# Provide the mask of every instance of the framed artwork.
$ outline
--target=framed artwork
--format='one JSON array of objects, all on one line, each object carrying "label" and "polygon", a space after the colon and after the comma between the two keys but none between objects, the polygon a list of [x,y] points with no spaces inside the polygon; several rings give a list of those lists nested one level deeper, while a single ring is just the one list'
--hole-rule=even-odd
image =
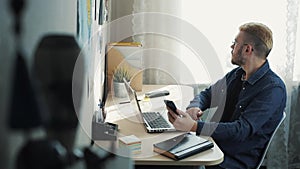
[{"label": "framed artwork", "polygon": [[104,2],[104,21],[107,22],[109,21],[109,14],[110,10],[109,12],[110,8],[110,0],[103,0]]},{"label": "framed artwork", "polygon": [[104,5],[103,1],[105,0],[99,0],[99,8],[98,12],[99,10],[98,15],[98,20],[99,18],[98,23],[100,25],[102,25],[104,22],[104,17],[103,16],[104,12],[103,7],[104,9]]},{"label": "framed artwork", "polygon": [[99,15],[98,20],[99,18],[98,23],[99,25],[103,25],[105,23],[109,21],[110,4],[110,0],[98,0],[99,2],[99,8],[98,17]]},{"label": "framed artwork", "polygon": [[97,21],[97,9],[98,5],[97,7],[98,3],[97,5],[97,0],[94,0],[94,20]]}]

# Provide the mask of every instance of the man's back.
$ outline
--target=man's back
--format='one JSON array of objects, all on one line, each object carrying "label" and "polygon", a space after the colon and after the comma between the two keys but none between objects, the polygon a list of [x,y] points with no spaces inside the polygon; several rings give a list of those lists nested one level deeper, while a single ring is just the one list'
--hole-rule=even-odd
[{"label": "man's back", "polygon": [[[228,135],[225,133],[211,135],[224,152],[226,155],[226,166],[233,164],[240,164],[246,168],[245,165],[255,166],[260,158],[266,144],[270,139],[271,135],[282,117],[282,113],[285,107],[286,97],[286,92],[284,84],[280,78],[273,72],[269,69],[268,62],[263,67],[256,72],[250,79],[244,82],[243,86],[238,98],[232,118],[227,122],[232,122],[227,126],[233,127],[233,133]],[[228,76],[228,81],[232,81],[230,80],[235,77]],[[234,163],[230,162],[234,159]],[[224,112],[225,114],[229,112]]]}]

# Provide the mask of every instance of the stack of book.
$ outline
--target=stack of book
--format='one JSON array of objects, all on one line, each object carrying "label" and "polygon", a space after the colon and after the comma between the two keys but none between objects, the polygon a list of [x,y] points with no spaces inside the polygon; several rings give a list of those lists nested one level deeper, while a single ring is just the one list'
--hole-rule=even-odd
[{"label": "stack of book", "polygon": [[137,137],[134,135],[128,135],[130,136],[126,136],[119,138],[119,147],[122,148],[126,148],[130,150],[133,155],[141,153],[141,140]]}]

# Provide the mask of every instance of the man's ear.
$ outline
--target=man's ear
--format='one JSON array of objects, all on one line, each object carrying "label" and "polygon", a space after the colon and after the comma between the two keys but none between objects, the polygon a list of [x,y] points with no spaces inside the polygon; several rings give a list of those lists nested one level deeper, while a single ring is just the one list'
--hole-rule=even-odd
[{"label": "man's ear", "polygon": [[246,50],[244,51],[248,52],[252,51],[251,52],[253,51],[253,47],[250,45],[246,45]]}]

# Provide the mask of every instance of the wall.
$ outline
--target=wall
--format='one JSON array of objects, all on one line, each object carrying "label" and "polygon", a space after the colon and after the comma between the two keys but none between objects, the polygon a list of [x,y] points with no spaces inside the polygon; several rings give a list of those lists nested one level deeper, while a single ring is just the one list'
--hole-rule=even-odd
[{"label": "wall", "polygon": [[[130,28],[132,33],[131,32],[131,36],[133,33],[131,27],[132,29],[132,22],[128,22],[126,23],[117,21],[117,20],[122,18],[122,17],[130,15],[133,13],[133,6],[134,0],[115,0],[111,1],[111,21],[112,21],[117,24],[113,24],[113,30],[110,31],[114,32],[110,34],[110,40],[111,42],[120,41],[119,37],[123,37],[119,34],[122,33],[124,29],[126,29]],[[121,41],[132,41],[131,37],[129,37],[123,40]],[[132,18],[131,16],[129,17]]]},{"label": "wall", "polygon": [[[30,68],[35,48],[40,38],[47,33],[59,33],[76,34],[76,0],[53,0],[49,1],[43,0],[27,0],[23,15],[23,53]],[[15,55],[14,46],[14,40],[12,32],[12,25],[13,19],[9,10],[8,4],[9,0],[0,0],[0,18],[1,22],[0,29],[0,52],[1,50],[0,59],[0,103],[0,168],[13,168],[16,153],[23,141],[23,136],[21,132],[13,132],[8,130],[6,121],[9,103],[12,81],[11,77],[14,64]]]},{"label": "wall", "polygon": [[[37,45],[42,37],[48,33],[67,34],[77,36],[77,0],[27,0],[25,8],[23,12],[23,30],[22,35],[23,39],[22,44],[24,57],[30,71],[33,63],[33,55]],[[21,147],[25,140],[25,134],[20,131],[13,131],[8,129],[6,120],[8,116],[13,73],[15,61],[14,38],[12,31],[12,26],[13,18],[10,13],[8,5],[9,0],[0,0],[0,18],[1,22],[0,29],[0,113],[0,168],[6,169],[15,168],[16,155]],[[89,145],[90,141],[89,135],[91,118],[95,108],[95,103],[101,95],[101,80],[95,78],[104,70],[101,66],[103,61],[99,56],[99,38],[106,35],[104,29],[101,35],[98,34],[99,26],[95,20],[91,25],[92,33],[98,35],[91,38],[91,43],[88,43],[88,46],[84,46],[88,36],[86,25],[87,19],[83,17],[81,33],[79,32],[78,40],[82,49],[85,48],[84,54],[85,66],[85,78],[89,76],[88,80],[83,80],[83,85],[84,89],[90,88],[83,92],[84,97],[82,102],[84,106],[81,109],[81,117],[85,118],[87,122],[88,128],[78,127],[76,143],[76,148],[80,148],[84,146]],[[133,168],[132,161],[128,158],[118,157],[107,162],[106,168]],[[43,137],[45,134],[42,128],[34,131],[30,137]],[[80,0],[79,3],[84,6],[80,9],[86,9],[86,0]],[[74,166],[71,168],[84,168],[83,163],[80,163],[79,166]],[[98,153],[106,153],[103,149],[99,148]],[[106,44],[106,39],[102,39],[103,44]],[[91,7],[95,1],[91,0]],[[87,97],[87,91],[89,91],[89,97]],[[124,5],[122,1],[117,1]],[[105,45],[100,48],[105,49]],[[89,86],[86,85],[89,80]],[[83,115],[83,113],[89,113]]]}]

